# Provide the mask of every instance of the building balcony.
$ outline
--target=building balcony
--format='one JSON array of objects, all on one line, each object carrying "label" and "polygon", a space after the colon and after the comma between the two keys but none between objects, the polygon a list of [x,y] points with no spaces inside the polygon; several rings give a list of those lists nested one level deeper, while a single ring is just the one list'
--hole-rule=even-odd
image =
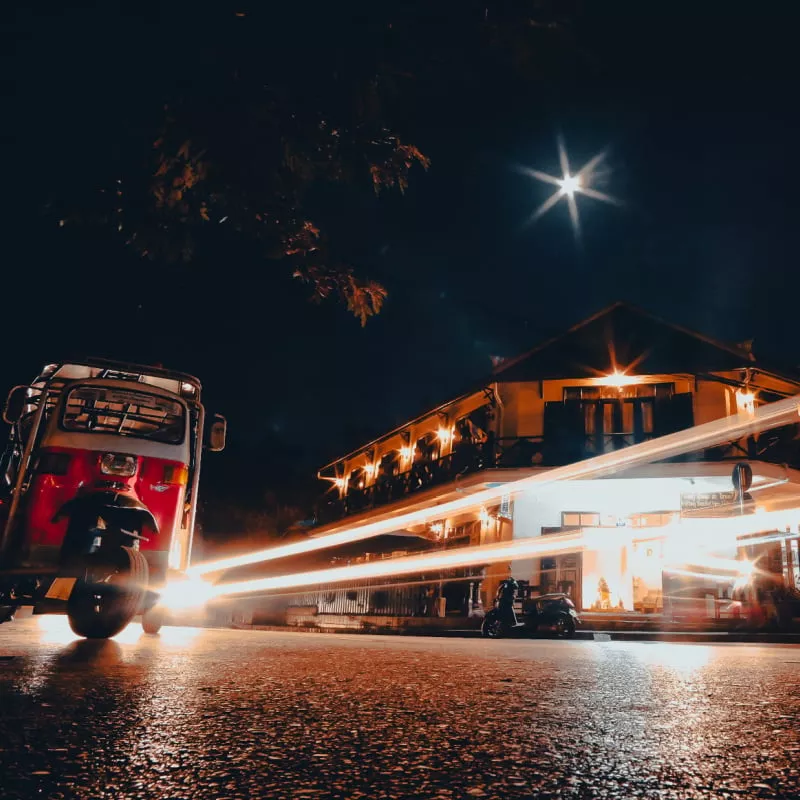
[{"label": "building balcony", "polygon": [[541,459],[542,437],[513,437],[515,438],[490,440],[480,444],[459,444],[452,453],[435,460],[417,462],[407,471],[391,477],[379,477],[375,483],[363,489],[350,488],[344,497],[326,497],[320,503],[317,510],[318,523],[324,524],[386,505],[413,494],[453,481],[462,476],[494,468],[514,468],[544,465]]},{"label": "building balcony", "polygon": [[[409,471],[389,477],[379,477],[375,483],[363,489],[349,489],[344,497],[323,497],[317,508],[318,524],[328,524],[352,515],[369,511],[400,500],[414,494],[487,469],[513,469],[535,467],[557,467],[654,439],[654,433],[640,433],[595,433],[572,436],[548,436],[493,438],[479,444],[459,443],[450,454],[435,460],[416,462]],[[734,442],[705,451],[669,459],[673,461],[735,461],[751,459],[792,466],[800,465],[800,445],[796,430],[766,433],[743,442]]]}]

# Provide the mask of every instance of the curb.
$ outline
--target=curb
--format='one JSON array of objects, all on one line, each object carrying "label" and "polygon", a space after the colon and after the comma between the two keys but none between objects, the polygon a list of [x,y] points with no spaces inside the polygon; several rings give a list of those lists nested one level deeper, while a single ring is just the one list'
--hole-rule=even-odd
[{"label": "curb", "polygon": [[[586,641],[692,642],[699,643],[752,643],[789,644],[800,645],[800,633],[751,633],[729,632],[661,631],[584,631],[576,632],[575,640]],[[375,629],[351,628],[325,628],[305,626],[254,625],[234,625],[234,629],[315,634],[378,635],[476,639],[482,638],[480,630],[472,629],[431,629],[381,628]],[[546,636],[521,638],[552,638]]]}]

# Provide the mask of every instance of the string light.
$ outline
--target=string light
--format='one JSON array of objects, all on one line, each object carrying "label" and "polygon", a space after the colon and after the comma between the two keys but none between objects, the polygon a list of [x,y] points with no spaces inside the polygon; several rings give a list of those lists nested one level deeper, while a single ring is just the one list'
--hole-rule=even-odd
[{"label": "string light", "polygon": [[755,394],[751,391],[740,390],[736,392],[737,409],[739,413],[751,415],[755,412]]}]

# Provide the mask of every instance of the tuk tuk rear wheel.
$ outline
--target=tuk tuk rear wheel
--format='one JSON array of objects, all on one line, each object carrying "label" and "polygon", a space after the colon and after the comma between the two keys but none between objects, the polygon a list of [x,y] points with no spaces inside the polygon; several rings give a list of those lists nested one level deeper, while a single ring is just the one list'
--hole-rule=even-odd
[{"label": "tuk tuk rear wheel", "polygon": [[128,547],[120,547],[117,563],[89,569],[85,578],[77,583],[68,601],[67,614],[71,630],[79,636],[91,639],[107,639],[122,631],[140,610],[145,596],[149,573],[147,561],[139,551]]},{"label": "tuk tuk rear wheel", "polygon": [[154,635],[158,634],[164,622],[165,614],[163,608],[156,607],[148,610],[142,616],[142,627],[145,633],[150,635]]}]

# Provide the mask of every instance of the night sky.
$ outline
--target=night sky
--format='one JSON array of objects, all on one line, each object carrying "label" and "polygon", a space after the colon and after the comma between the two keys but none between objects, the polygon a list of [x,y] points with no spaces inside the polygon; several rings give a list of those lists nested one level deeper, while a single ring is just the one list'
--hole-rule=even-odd
[{"label": "night sky", "polygon": [[[384,311],[364,328],[339,304],[308,304],[306,288],[265,266],[247,242],[203,253],[191,265],[174,268],[137,259],[108,234],[59,226],[48,210],[53,194],[93,170],[92,159],[136,114],[150,114],[170,81],[186,79],[185,63],[234,40],[231,26],[249,24],[228,3],[204,6],[103,2],[63,11],[69,3],[12,3],[10,62],[3,71],[12,88],[4,105],[3,278],[4,354],[0,375],[5,386],[30,379],[41,364],[74,351],[167,365],[201,377],[210,409],[228,416],[232,448],[307,472],[460,391],[491,372],[491,356],[511,356],[619,299],[713,336],[737,341],[754,338],[756,351],[798,365],[796,235],[800,176],[795,3],[578,3],[573,36],[582,56],[552,61],[539,86],[522,89],[513,81],[440,96],[411,97],[395,124],[431,159],[430,171],[415,170],[407,193],[374,194],[369,186],[323,187],[313,199],[314,213],[340,254],[386,284],[390,294]],[[556,137],[561,134],[576,167],[606,149],[601,187],[621,203],[615,207],[581,197],[582,240],[577,244],[563,203],[531,227],[525,222],[550,189],[517,172],[516,164],[558,173]],[[325,35],[352,35],[361,23],[344,3]],[[308,26],[314,27],[313,4],[303,3]],[[274,28],[288,24],[280,11],[274,13]]]}]

